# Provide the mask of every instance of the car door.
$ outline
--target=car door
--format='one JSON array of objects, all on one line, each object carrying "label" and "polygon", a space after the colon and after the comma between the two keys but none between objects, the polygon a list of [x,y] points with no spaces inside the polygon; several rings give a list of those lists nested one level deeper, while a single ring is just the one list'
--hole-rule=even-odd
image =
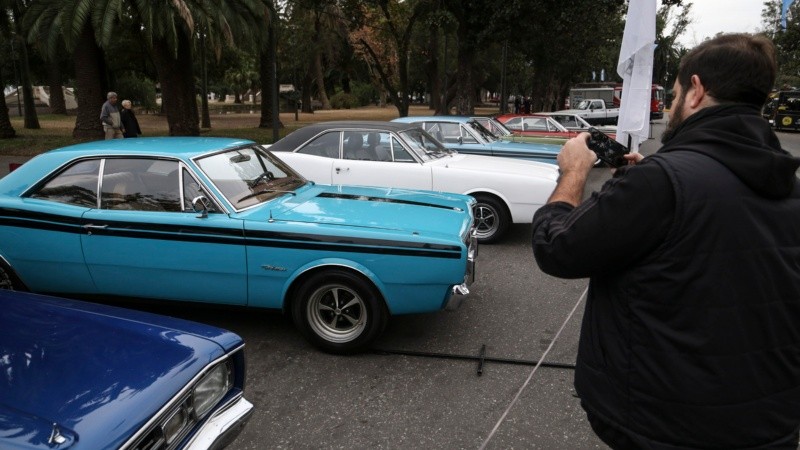
[{"label": "car door", "polygon": [[216,203],[211,202],[207,215],[190,210],[191,198],[208,194],[180,161],[145,158],[105,158],[101,173],[100,208],[87,211],[84,215],[86,234],[82,236],[82,246],[89,271],[100,293],[125,296],[233,304],[246,304],[246,262],[242,221],[230,218]]},{"label": "car door", "polygon": [[[332,169],[332,184],[339,185],[381,186],[431,190],[432,185],[431,168],[417,161],[411,153],[403,146],[399,140],[387,132],[373,131],[345,131],[343,135],[344,150],[342,154],[349,159],[339,159],[334,162]],[[356,148],[355,144],[360,140],[353,136],[357,134],[361,135],[362,148]]]},{"label": "car door", "polygon": [[79,160],[13,202],[4,204],[0,211],[0,256],[7,261],[29,289],[37,292],[94,294],[94,284],[85,264],[81,244],[81,237],[85,232],[82,221],[82,216],[97,205],[97,190],[100,159]]}]

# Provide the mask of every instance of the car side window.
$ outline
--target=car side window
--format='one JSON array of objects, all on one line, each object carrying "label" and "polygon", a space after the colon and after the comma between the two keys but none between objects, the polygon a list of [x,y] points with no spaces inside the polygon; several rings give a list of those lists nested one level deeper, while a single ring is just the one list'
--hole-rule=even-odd
[{"label": "car side window", "polygon": [[459,128],[460,133],[462,138],[462,143],[472,143],[470,144],[478,143],[478,141],[466,128],[466,127],[460,125]]},{"label": "car side window", "polygon": [[[460,124],[454,123],[438,123],[439,131],[441,134],[442,139],[439,139],[439,135],[432,133],[435,138],[441,142],[446,143],[458,143],[461,136]],[[428,130],[429,134],[432,131]]]},{"label": "car side window", "polygon": [[180,196],[180,187],[178,171],[179,165],[178,161],[173,161],[144,158],[116,158],[106,159],[101,182],[101,208],[116,210],[161,211],[178,212],[182,211]]},{"label": "car side window", "polygon": [[391,141],[391,146],[392,160],[396,162],[414,162],[413,158],[397,139],[393,137]]},{"label": "car side window", "polygon": [[523,127],[525,131],[547,131],[547,123],[540,118],[529,118],[524,121]]},{"label": "car side window", "polygon": [[97,208],[97,193],[100,159],[93,159],[77,162],[47,182],[40,188],[31,194],[32,198],[47,200],[62,203],[91,208]]},{"label": "car side window", "polygon": [[367,143],[363,132],[345,131],[343,135],[342,158],[352,160],[367,160],[369,159],[365,145]]},{"label": "car side window", "polygon": [[513,130],[522,130],[522,119],[520,118],[512,118],[505,122],[506,127]]},{"label": "car side window", "polygon": [[298,150],[296,152],[307,154],[337,159],[339,158],[340,132],[329,132],[319,136]]},{"label": "car side window", "polygon": [[182,168],[182,175],[183,197],[183,212],[194,212],[194,207],[192,202],[196,197],[205,196],[208,201],[208,213],[220,213],[222,210],[208,193],[202,188],[200,183],[194,178],[186,168]]}]

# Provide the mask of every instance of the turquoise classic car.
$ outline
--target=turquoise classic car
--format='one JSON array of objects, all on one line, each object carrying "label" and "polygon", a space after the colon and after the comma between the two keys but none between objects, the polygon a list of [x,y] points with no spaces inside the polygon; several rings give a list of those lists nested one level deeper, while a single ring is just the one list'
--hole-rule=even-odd
[{"label": "turquoise classic car", "polygon": [[455,308],[465,297],[474,278],[474,263],[477,252],[472,211],[475,200],[467,195],[402,189],[332,186],[311,183],[266,150],[249,141],[220,138],[151,138],[90,142],[43,153],[0,180],[0,287],[71,296],[106,296],[210,303],[286,310],[304,336],[324,351],[346,354],[366,348],[383,329],[390,315],[427,312]]}]

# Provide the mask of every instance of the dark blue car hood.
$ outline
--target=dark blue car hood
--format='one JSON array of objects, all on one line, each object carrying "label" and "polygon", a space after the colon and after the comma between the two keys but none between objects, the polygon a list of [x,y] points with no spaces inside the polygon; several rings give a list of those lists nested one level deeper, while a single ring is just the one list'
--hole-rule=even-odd
[{"label": "dark blue car hood", "polygon": [[[101,305],[10,291],[0,290],[0,448],[98,449],[119,447],[208,363],[241,344],[241,339],[231,332],[187,321]],[[54,425],[67,440],[62,445],[47,445]]]}]

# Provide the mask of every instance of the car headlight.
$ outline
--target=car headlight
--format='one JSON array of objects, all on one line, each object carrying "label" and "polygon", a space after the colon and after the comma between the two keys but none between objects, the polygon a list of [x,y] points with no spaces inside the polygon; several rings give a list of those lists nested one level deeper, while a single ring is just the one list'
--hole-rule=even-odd
[{"label": "car headlight", "polygon": [[227,360],[216,366],[198,382],[193,391],[192,395],[196,417],[201,418],[209,411],[223,398],[230,388],[233,382],[232,377],[233,373],[231,360]]},{"label": "car headlight", "polygon": [[182,435],[184,430],[191,419],[187,403],[185,401],[161,427],[165,442],[168,446],[174,443]]}]

